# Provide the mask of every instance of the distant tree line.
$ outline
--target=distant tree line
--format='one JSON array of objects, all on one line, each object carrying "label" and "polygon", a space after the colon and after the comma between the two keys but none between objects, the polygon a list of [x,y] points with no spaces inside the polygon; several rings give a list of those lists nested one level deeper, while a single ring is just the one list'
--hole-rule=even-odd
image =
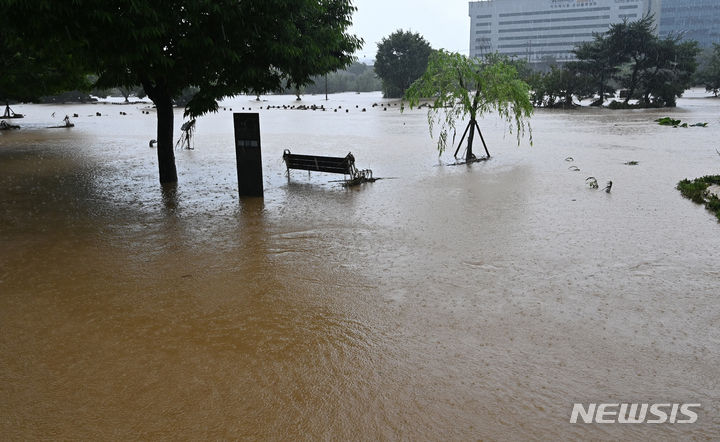
[{"label": "distant tree line", "polygon": [[311,77],[311,82],[303,86],[296,91],[293,87],[286,88],[284,92],[289,94],[298,92],[306,94],[319,94],[330,93],[353,92],[367,92],[378,91],[382,89],[382,83],[375,73],[373,67],[359,62],[355,62],[346,68],[328,73],[327,76],[315,76]]},{"label": "distant tree line", "polygon": [[526,78],[532,89],[532,99],[535,106],[554,107],[574,106],[574,99],[597,98],[593,101],[592,106],[602,106],[606,100],[615,97],[616,92],[620,91],[620,101],[611,101],[610,108],[644,107],[675,107],[677,98],[687,89],[695,84],[695,74],[698,64],[699,47],[696,41],[681,41],[680,36],[670,36],[661,39],[655,35],[652,16],[647,16],[637,21],[613,24],[607,32],[595,35],[593,40],[578,45],[574,51],[577,60],[553,66],[546,72],[530,72]]}]

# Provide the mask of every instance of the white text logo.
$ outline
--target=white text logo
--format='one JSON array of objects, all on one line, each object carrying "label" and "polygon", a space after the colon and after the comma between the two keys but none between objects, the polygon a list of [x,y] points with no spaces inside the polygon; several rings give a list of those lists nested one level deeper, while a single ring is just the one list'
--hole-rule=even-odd
[{"label": "white text logo", "polygon": [[658,403],[654,404],[600,403],[589,403],[586,408],[583,404],[577,403],[573,405],[570,423],[578,423],[579,418],[581,422],[588,423],[608,424],[617,423],[636,423],[661,424],[665,423],[676,424],[691,424],[696,422],[698,417],[697,412],[692,410],[694,408],[699,409],[702,404]]}]

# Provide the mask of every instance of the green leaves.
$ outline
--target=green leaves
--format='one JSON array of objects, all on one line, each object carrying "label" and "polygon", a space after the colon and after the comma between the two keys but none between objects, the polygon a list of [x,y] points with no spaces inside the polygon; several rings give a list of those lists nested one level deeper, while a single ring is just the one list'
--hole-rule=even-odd
[{"label": "green leaves", "polygon": [[636,21],[613,24],[607,33],[595,35],[594,41],[581,44],[574,51],[579,61],[572,64],[582,74],[591,79],[595,85],[594,90],[600,97],[596,104],[602,104],[608,94],[612,94],[615,90],[610,84],[618,84],[625,88],[625,108],[631,99],[638,99],[641,106],[675,106],[676,98],[692,85],[692,76],[697,67],[695,59],[698,52],[697,42],[691,41],[681,42],[679,36],[670,36],[661,40],[655,35],[652,15]]},{"label": "green leaves", "polygon": [[488,60],[472,59],[457,53],[441,50],[431,54],[426,72],[406,91],[405,98],[411,107],[417,107],[423,100],[432,102],[428,115],[428,119],[431,135],[435,126],[440,125],[440,132],[437,146],[441,155],[446,148],[449,132],[456,136],[456,122],[469,116],[471,120],[475,120],[485,114],[495,112],[508,123],[508,131],[517,135],[518,144],[527,131],[532,145],[532,135],[528,121],[534,110],[529,98],[529,86],[519,78],[517,70],[505,60],[499,59]]},{"label": "green leaves", "polygon": [[[214,109],[210,101],[251,90],[268,91],[280,89],[282,76],[297,84],[306,84],[312,75],[320,75],[349,65],[362,41],[347,33],[355,7],[348,0],[74,0],[71,6],[63,2],[0,0],[4,14],[0,20],[2,33],[18,33],[22,38],[22,47],[37,47],[73,56],[75,66],[82,66],[86,72],[98,74],[103,87],[142,84],[152,99],[157,92],[174,98],[192,85],[204,93],[195,100],[189,100],[186,112],[194,116]],[[44,64],[67,65],[61,58],[42,57]]]},{"label": "green leaves", "polygon": [[0,68],[0,100],[35,101],[38,97],[75,89],[87,88],[86,76],[88,72],[75,53],[79,43],[67,38],[66,27],[59,25],[54,29],[54,33],[42,32],[34,25],[33,18],[35,14],[45,14],[44,9],[50,5],[44,3],[36,5],[39,9],[31,14],[22,9],[30,5],[9,0],[0,0]]},{"label": "green leaves", "polygon": [[709,192],[708,189],[711,185],[720,186],[720,175],[714,176],[705,176],[691,181],[686,179],[679,182],[677,188],[685,198],[687,198],[698,204],[704,204],[707,209],[716,215],[720,223],[720,200],[717,194]]},{"label": "green leaves", "polygon": [[378,45],[375,64],[375,71],[383,82],[383,92],[385,97],[394,98],[400,98],[411,84],[425,72],[432,49],[427,41],[419,34],[405,31],[401,29],[384,38]]}]

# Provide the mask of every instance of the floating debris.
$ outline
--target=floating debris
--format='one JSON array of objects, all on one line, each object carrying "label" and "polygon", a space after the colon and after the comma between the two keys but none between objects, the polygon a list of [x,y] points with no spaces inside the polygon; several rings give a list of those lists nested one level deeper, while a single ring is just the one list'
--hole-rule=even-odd
[{"label": "floating debris", "polygon": [[47,128],[70,128],[74,127],[74,125],[70,120],[69,116],[67,115],[66,115],[63,120],[64,124],[56,126],[50,126]]},{"label": "floating debris", "polygon": [[590,188],[594,189],[598,189],[599,187],[597,180],[595,177],[589,177],[585,179]]},{"label": "floating debris", "polygon": [[669,117],[664,117],[662,118],[654,120],[660,125],[665,126],[672,126],[677,127],[681,122],[681,120],[676,120]]},{"label": "floating debris", "polygon": [[633,166],[635,166],[639,164],[639,162],[637,161],[631,161],[624,163],[624,165]]},{"label": "floating debris", "polygon": [[580,171],[579,167],[575,166],[570,166],[568,169],[571,171],[578,172]]},{"label": "floating debris", "polygon": [[178,148],[178,145],[181,149],[192,150],[195,148],[192,145],[192,138],[195,130],[196,120],[195,118],[184,123],[181,127],[182,134],[176,143],[175,148]]},{"label": "floating debris", "polygon": [[684,123],[680,120],[673,119],[670,117],[664,117],[659,119],[653,120],[660,125],[665,126],[671,126],[675,128],[682,127],[680,128],[697,127],[708,127],[708,122],[701,122],[693,124]]},{"label": "floating debris", "polygon": [[610,193],[611,189],[612,189],[613,183],[612,181],[608,181],[605,188],[604,189],[606,193]]},{"label": "floating debris", "polygon": [[20,127],[21,126],[8,123],[5,121],[0,121],[0,130],[5,130],[20,129]]}]

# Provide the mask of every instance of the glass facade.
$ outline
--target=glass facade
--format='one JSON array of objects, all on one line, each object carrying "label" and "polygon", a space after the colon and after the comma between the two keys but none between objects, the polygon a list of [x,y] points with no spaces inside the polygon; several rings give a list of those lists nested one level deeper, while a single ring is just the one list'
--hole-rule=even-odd
[{"label": "glass facade", "polygon": [[720,43],[720,0],[662,0],[662,13],[660,23],[660,35],[664,37],[672,34],[681,35],[685,39],[697,40],[701,47],[709,47],[714,43]]},{"label": "glass facade", "polygon": [[483,0],[469,2],[469,11],[471,19],[470,44],[470,55],[476,57],[495,52],[515,57],[524,58],[533,63],[541,62],[549,57],[561,62],[574,60],[573,50],[579,43],[591,40],[594,33],[605,32],[611,24],[628,20],[636,20],[649,13],[660,16],[659,0]]}]

